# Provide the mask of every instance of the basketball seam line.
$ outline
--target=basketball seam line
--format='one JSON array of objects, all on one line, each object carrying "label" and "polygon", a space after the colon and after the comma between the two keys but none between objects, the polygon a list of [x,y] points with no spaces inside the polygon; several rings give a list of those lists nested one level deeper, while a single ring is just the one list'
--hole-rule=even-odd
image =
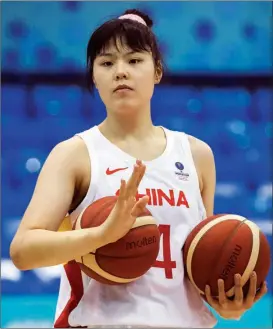
[{"label": "basketball seam line", "polygon": [[128,278],[120,277],[116,275],[111,274],[111,273],[106,271],[100,267],[96,260],[96,259],[95,255],[88,254],[84,257],[88,257],[91,256],[91,263],[92,261],[95,266],[89,266],[90,264],[90,260],[87,260],[86,264],[83,264],[86,266],[98,275],[106,279],[115,283],[129,283],[139,278],[140,277]]},{"label": "basketball seam line", "polygon": [[[225,249],[225,247],[228,243],[234,236],[240,227],[247,219],[244,220],[238,223],[236,227],[235,227],[231,233],[226,239],[223,245],[222,246],[222,247],[218,254],[218,257],[216,257],[216,261],[217,259],[219,260],[223,254]],[[218,264],[218,261],[215,263]],[[217,296],[212,296],[215,297],[219,297]],[[208,283],[209,282],[205,283],[208,284]]]},{"label": "basketball seam line", "polygon": [[[222,250],[224,250],[224,247],[230,240],[235,234],[238,229],[239,229],[240,225],[241,225],[248,219],[244,219],[244,220],[238,223],[236,227],[235,227],[230,235],[230,237],[229,235],[223,245]],[[215,256],[214,259],[216,259],[218,265],[218,263],[217,259],[219,259],[219,257],[223,252],[224,251],[220,251],[218,254],[218,257]],[[204,235],[202,236],[201,236],[198,243],[206,236]],[[205,285],[209,285],[207,280]]]},{"label": "basketball seam line", "polygon": [[[225,241],[223,246],[227,245],[226,244],[236,232],[239,229],[240,225],[246,221],[247,221],[247,218],[244,218],[243,220],[239,222],[239,223],[233,230],[230,237],[227,237],[226,241]],[[199,239],[198,243],[203,239],[205,235],[202,235]],[[222,216],[219,216],[214,219],[217,219]],[[195,281],[193,276],[192,274],[192,279]],[[193,262],[193,258],[192,257],[191,263]],[[187,260],[186,259],[186,263],[185,265],[187,266],[186,264],[187,264]],[[205,283],[208,284],[208,281]],[[207,224],[209,223],[205,224],[205,227]],[[228,215],[223,215],[226,216]],[[218,223],[219,224],[222,222]],[[190,246],[189,249],[190,251]],[[217,261],[216,263],[218,263]],[[198,289],[200,289],[199,287]],[[195,283],[194,284],[196,285]]]}]

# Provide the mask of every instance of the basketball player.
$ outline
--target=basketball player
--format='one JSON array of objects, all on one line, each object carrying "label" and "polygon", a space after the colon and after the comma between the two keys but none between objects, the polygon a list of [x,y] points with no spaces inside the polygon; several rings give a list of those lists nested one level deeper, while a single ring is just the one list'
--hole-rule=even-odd
[{"label": "basketball player", "polygon": [[[156,39],[151,29],[152,23],[151,19],[137,10],[129,10],[118,18],[106,22],[93,33],[88,44],[87,55],[90,84],[90,90],[96,87],[107,110],[107,117],[102,123],[59,144],[52,150],[42,169],[32,198],[10,248],[11,258],[21,271],[64,263],[54,326],[62,328],[69,327],[88,327],[102,325],[191,328],[206,328],[215,326],[216,320],[197,291],[184,276],[181,250],[188,234],[202,219],[213,214],[215,183],[215,171],[213,153],[208,145],[192,136],[152,125],[150,102],[156,84],[160,83],[163,73],[163,66]],[[158,222],[161,233],[161,249],[156,263],[146,274],[136,281],[127,285],[111,286],[101,284],[82,273],[74,260],[106,244],[117,241],[129,231],[138,215],[146,205]],[[205,294],[209,303],[224,318],[238,318],[266,292],[266,285],[256,294],[256,273],[252,276],[248,296],[244,299],[239,275],[235,280],[235,297],[232,302],[225,297],[223,281],[219,280],[219,299],[213,299],[208,288]],[[101,197],[116,194],[120,188],[120,193],[115,207],[105,223],[95,228],[73,231],[57,231],[67,213],[71,225],[77,217],[84,208]]]}]

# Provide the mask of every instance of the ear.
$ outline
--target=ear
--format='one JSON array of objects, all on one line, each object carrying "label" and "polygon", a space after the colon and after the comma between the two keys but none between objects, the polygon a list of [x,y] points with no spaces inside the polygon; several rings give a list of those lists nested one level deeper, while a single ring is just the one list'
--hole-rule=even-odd
[{"label": "ear", "polygon": [[96,89],[97,89],[97,85],[95,80],[93,76],[93,82]]},{"label": "ear", "polygon": [[161,80],[163,75],[163,71],[162,64],[160,63],[158,63],[155,70],[155,84],[159,84]]}]

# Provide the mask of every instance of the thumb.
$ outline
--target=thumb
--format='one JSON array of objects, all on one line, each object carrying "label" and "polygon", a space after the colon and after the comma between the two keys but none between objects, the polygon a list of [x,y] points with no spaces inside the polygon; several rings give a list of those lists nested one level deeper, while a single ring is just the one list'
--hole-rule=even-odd
[{"label": "thumb", "polygon": [[147,204],[148,204],[149,200],[149,196],[145,195],[147,196],[142,197],[134,206],[132,210],[131,214],[133,217],[137,217],[140,216]]}]

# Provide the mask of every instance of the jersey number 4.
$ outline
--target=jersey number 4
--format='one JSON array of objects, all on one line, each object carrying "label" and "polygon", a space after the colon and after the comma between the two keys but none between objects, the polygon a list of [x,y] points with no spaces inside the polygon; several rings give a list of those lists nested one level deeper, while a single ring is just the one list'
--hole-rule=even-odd
[{"label": "jersey number 4", "polygon": [[160,233],[160,239],[162,235],[163,249],[163,259],[162,261],[158,260],[156,260],[153,266],[153,267],[162,268],[165,270],[165,276],[168,280],[173,278],[173,269],[176,268],[176,262],[171,260],[170,238],[170,225],[160,225],[158,226]]}]

